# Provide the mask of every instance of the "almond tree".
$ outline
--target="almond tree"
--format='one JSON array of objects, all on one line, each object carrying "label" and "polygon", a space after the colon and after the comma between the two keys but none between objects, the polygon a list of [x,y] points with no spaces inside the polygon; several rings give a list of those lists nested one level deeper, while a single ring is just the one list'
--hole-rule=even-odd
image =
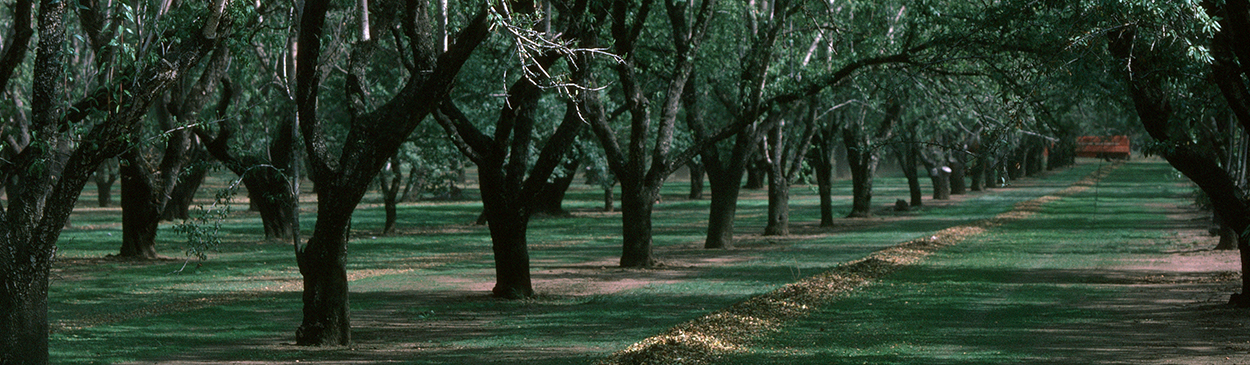
[{"label": "almond tree", "polygon": [[[436,47],[434,28],[436,20],[425,2],[410,0],[391,6],[374,5],[354,22],[368,25],[352,47],[347,66],[346,93],[335,97],[346,101],[348,110],[344,122],[348,129],[341,145],[332,148],[325,116],[319,116],[318,106],[325,76],[323,65],[334,61],[322,57],[324,39],[345,42],[326,33],[330,0],[311,0],[304,3],[298,34],[299,51],[296,60],[296,101],[299,125],[308,159],[308,168],[317,198],[317,220],[312,234],[305,244],[295,244],[295,254],[304,285],[303,321],[295,333],[298,345],[345,345],[351,342],[346,256],[352,213],[383,166],[412,132],[448,95],[461,68],[474,50],[490,33],[489,14],[510,14],[509,8],[501,4],[479,6],[444,51]],[[408,72],[399,92],[370,110],[366,72],[376,54],[379,38],[390,33],[405,51],[400,53]],[[526,4],[510,4],[523,9]]]},{"label": "almond tree", "polygon": [[[119,155],[130,146],[130,137],[152,103],[228,37],[233,21],[226,9],[227,1],[218,1],[207,8],[185,7],[173,10],[185,21],[172,23],[175,31],[154,38],[134,64],[110,76],[85,98],[66,107],[61,79],[71,65],[66,64],[65,43],[67,39],[66,18],[71,9],[65,1],[44,0],[40,3],[37,19],[38,44],[31,78],[30,129],[34,141],[11,159],[4,160],[0,166],[0,179],[18,179],[21,189],[8,192],[9,199],[0,219],[1,242],[0,257],[0,364],[48,364],[48,302],[49,272],[59,235],[83,187],[102,160]],[[72,148],[64,151],[54,148],[62,141],[72,141]],[[31,14],[31,8],[16,9],[15,14]],[[19,6],[30,7],[29,2],[19,2]]]}]

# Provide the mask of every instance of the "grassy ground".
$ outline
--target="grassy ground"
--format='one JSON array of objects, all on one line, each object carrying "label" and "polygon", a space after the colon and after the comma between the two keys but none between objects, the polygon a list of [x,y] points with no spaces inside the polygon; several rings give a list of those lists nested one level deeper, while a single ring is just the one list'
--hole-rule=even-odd
[{"label": "grassy ground", "polygon": [[1228,293],[1237,289],[1235,282],[1235,252],[1209,252],[1211,240],[1185,236],[1199,224],[1182,213],[1192,188],[1168,177],[1173,171],[1162,163],[1130,163],[1117,170],[1093,189],[1046,204],[1037,216],[999,226],[883,279],[865,289],[838,298],[806,318],[790,324],[745,351],[728,355],[721,362],[731,364],[771,363],[816,364],[1121,363],[1128,364],[1159,363],[1180,364],[1245,363],[1250,360],[1245,313],[1222,305]]},{"label": "grassy ground", "polygon": [[[657,251],[667,266],[653,270],[625,270],[612,267],[619,254],[619,214],[598,212],[600,193],[589,188],[572,191],[568,205],[575,217],[537,219],[531,224],[530,239],[537,299],[516,302],[492,300],[486,295],[494,279],[486,229],[471,224],[480,209],[480,202],[414,203],[401,207],[399,235],[380,236],[382,208],[368,203],[357,211],[349,254],[354,346],[312,349],[289,345],[300,319],[300,283],[289,244],[264,243],[254,213],[238,213],[225,224],[225,244],[205,262],[181,260],[178,237],[166,229],[160,249],[176,259],[154,262],[130,262],[101,259],[120,245],[119,211],[82,206],[62,238],[50,302],[53,324],[52,355],[57,363],[277,361],[444,363],[587,363],[677,324],[899,242],[1004,212],[1017,202],[1056,192],[1100,165],[1091,161],[1076,167],[985,193],[975,193],[899,216],[843,221],[834,229],[819,229],[814,189],[796,186],[792,203],[793,237],[761,238],[766,202],[761,192],[747,193],[738,210],[738,248],[719,251],[701,250],[708,201],[685,201],[680,182],[668,187],[654,217]],[[1105,290],[1051,281],[1089,276],[1084,265],[1098,260],[1037,251],[1049,248],[1113,260],[1115,255],[1168,250],[1150,245],[1176,231],[1167,217],[1131,206],[1140,202],[1170,207],[1184,204],[1186,189],[1158,162],[1108,181],[1085,196],[1053,203],[1054,217],[1002,227],[980,239],[953,248],[919,266],[837,303],[730,361],[745,362],[807,361],[825,363],[833,354],[852,362],[905,362],[1028,361],[1041,355],[993,350],[992,344],[977,345],[972,357],[960,357],[960,343],[998,333],[1020,334],[1031,326],[1029,315],[1096,312],[1055,307],[1052,313],[1033,307],[998,309],[991,304],[1018,298],[1089,298]],[[900,178],[882,178],[875,195],[881,206],[907,195]],[[993,264],[1040,265],[1051,262],[1073,266],[1056,269],[1039,266],[1020,273]],[[849,206],[849,184],[844,183],[837,205]],[[945,342],[929,344],[914,336],[926,333]],[[978,324],[935,332],[953,322]],[[310,228],[315,216],[306,211],[304,226]],[[990,279],[959,279],[965,272]],[[988,293],[1017,293],[1005,298],[988,297]],[[849,329],[873,328],[858,335]],[[913,350],[891,353],[899,345]],[[933,284],[925,279],[951,277]],[[959,320],[981,316],[989,321]],[[957,293],[976,293],[972,300]]]}]

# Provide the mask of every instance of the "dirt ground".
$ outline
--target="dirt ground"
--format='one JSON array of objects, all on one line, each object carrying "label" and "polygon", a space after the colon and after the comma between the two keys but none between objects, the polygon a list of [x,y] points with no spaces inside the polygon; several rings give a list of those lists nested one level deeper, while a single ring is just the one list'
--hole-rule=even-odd
[{"label": "dirt ground", "polygon": [[1063,363],[1181,364],[1188,365],[1211,364],[1250,364],[1250,310],[1234,308],[1227,304],[1229,294],[1240,291],[1240,266],[1237,251],[1212,251],[1219,239],[1206,234],[1206,218],[1193,212],[1184,212],[1182,219],[1193,223],[1190,229],[1180,231],[1179,239],[1200,249],[1177,251],[1165,257],[1147,261],[1125,261],[1087,274],[1108,285],[1127,285],[1136,290],[1114,301],[1085,303],[1085,307],[1117,311],[1130,317],[1117,325],[1092,328],[1076,326],[1054,328],[1056,340],[1047,346],[1083,346],[1087,357],[1054,359]]}]

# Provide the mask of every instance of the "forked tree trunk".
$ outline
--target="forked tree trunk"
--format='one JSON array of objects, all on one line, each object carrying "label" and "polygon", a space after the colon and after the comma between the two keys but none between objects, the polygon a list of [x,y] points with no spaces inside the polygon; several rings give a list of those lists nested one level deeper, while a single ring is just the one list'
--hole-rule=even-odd
[{"label": "forked tree trunk", "polygon": [[479,165],[479,180],[481,184],[482,200],[491,238],[496,272],[496,283],[491,292],[496,298],[517,299],[528,298],[534,295],[529,272],[529,260],[526,235],[530,216],[528,202],[523,196],[520,179],[515,180],[513,185],[509,185],[503,156],[499,155]]},{"label": "forked tree trunk", "polygon": [[727,161],[722,161],[715,146],[705,149],[702,156],[710,182],[711,197],[709,213],[708,230],[704,248],[710,249],[733,248],[734,224],[737,204],[744,175],[747,169],[747,156],[753,156],[758,142],[761,127],[756,126],[741,130],[735,138],[733,150]]},{"label": "forked tree trunk", "polygon": [[295,198],[291,190],[289,181],[281,172],[271,168],[257,168],[243,173],[243,183],[247,187],[249,199],[259,212],[261,217],[261,222],[267,239],[287,241],[295,236],[296,208]]},{"label": "forked tree trunk", "polygon": [[852,177],[852,190],[853,198],[851,211],[846,217],[857,218],[872,217],[872,212],[871,200],[872,198],[873,177],[877,166],[877,157],[870,154],[862,154],[854,151],[848,145],[848,163]]},{"label": "forked tree trunk", "polygon": [[832,127],[826,126],[814,137],[815,155],[811,160],[816,177],[819,197],[820,223],[820,227],[832,227],[834,218],[832,197],[836,150],[838,145],[835,140],[836,136]]},{"label": "forked tree trunk", "polygon": [[923,195],[919,181],[917,172],[918,164],[914,141],[904,141],[904,146],[898,148],[896,154],[900,168],[902,169],[908,183],[910,199],[909,205],[914,207],[923,205],[922,198]]}]

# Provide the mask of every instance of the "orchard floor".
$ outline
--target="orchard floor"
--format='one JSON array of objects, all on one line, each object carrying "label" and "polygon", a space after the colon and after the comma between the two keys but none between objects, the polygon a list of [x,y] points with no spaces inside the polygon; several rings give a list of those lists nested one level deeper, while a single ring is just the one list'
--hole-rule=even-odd
[{"label": "orchard floor", "polygon": [[[292,335],[300,320],[300,283],[287,245],[229,242],[209,262],[191,262],[182,273],[172,275],[185,261],[129,262],[100,258],[115,244],[102,236],[117,230],[104,215],[76,215],[77,228],[66,231],[51,293],[53,363],[265,364],[484,363],[566,364],[593,363],[669,328],[894,245],[1007,212],[1018,202],[1054,194],[1106,164],[1088,160],[1073,168],[941,202],[928,201],[921,211],[897,215],[884,211],[873,219],[839,219],[835,228],[818,228],[812,221],[813,198],[796,189],[793,235],[782,238],[760,237],[761,193],[747,193],[739,213],[738,244],[734,249],[710,251],[699,248],[707,201],[686,201],[667,195],[657,214],[657,252],[665,266],[648,270],[615,269],[619,215],[594,212],[593,205],[573,206],[575,218],[536,220],[531,229],[532,271],[538,298],[506,302],[487,297],[493,278],[485,229],[466,224],[476,213],[470,203],[413,207],[414,211],[436,211],[426,224],[413,224],[396,236],[371,236],[366,227],[349,248],[353,333],[353,346],[317,348],[294,347]],[[834,296],[804,315],[714,355],[712,363],[1067,363],[1250,364],[1250,312],[1226,307],[1227,295],[1237,289],[1238,269],[1235,251],[1214,251],[1203,217],[1190,205],[1192,189],[1159,160],[1138,160],[1121,165],[1090,189],[1046,202],[1034,216],[1001,224],[855,289]],[[876,197],[892,201],[903,190],[887,182]],[[365,206],[356,228],[375,218]]]}]

